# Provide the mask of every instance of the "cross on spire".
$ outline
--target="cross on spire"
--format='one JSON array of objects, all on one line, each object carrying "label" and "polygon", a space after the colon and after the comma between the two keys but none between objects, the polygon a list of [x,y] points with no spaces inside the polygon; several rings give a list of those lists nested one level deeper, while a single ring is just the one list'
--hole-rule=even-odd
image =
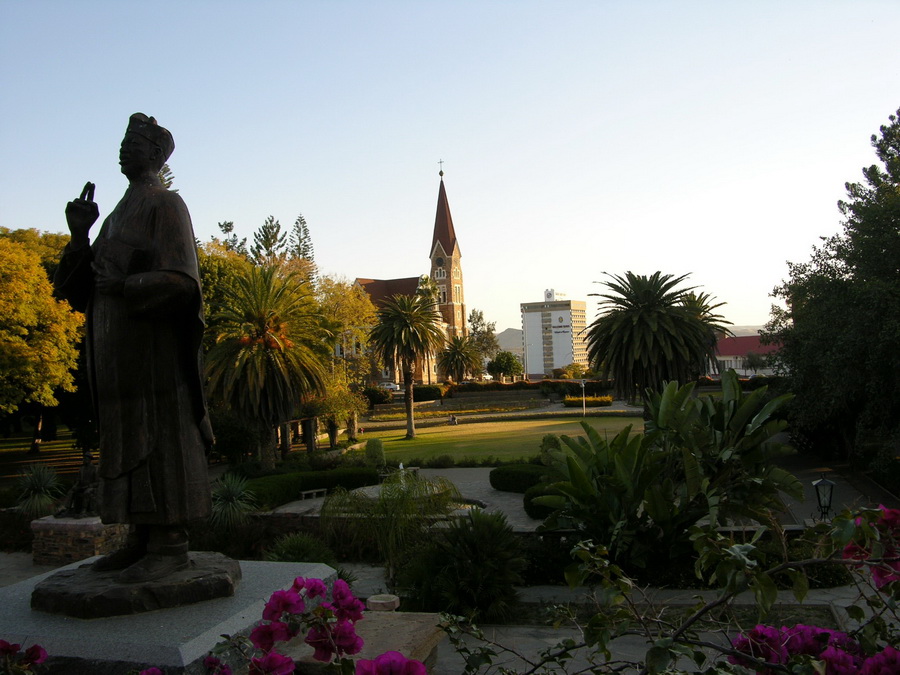
[{"label": "cross on spire", "polygon": [[440,159],[438,163],[439,163],[440,167],[439,176],[443,177],[444,174],[442,168],[443,170],[443,166],[444,160]]}]

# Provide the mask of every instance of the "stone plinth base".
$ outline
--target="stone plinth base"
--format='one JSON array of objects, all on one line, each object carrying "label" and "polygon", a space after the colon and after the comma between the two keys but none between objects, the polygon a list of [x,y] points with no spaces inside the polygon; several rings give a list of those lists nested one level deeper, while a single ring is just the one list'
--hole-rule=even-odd
[{"label": "stone plinth base", "polygon": [[128,532],[128,524],[103,524],[98,516],[77,519],[49,516],[31,521],[31,527],[34,537],[32,548],[34,565],[63,565],[99,555],[104,555],[122,547]]},{"label": "stone plinth base", "polygon": [[[322,564],[282,563],[241,561],[243,577],[233,596],[185,606],[125,616],[91,619],[81,619],[35,611],[30,608],[31,594],[38,583],[54,573],[49,573],[0,589],[0,637],[12,643],[20,643],[24,648],[38,643],[48,651],[49,659],[41,671],[46,675],[121,675],[132,670],[139,671],[155,666],[168,675],[205,675],[202,661],[209,650],[222,640],[221,635],[246,635],[260,621],[266,601],[275,590],[289,588],[297,576],[320,578],[330,584],[335,578],[334,569]],[[236,658],[227,658],[235,669],[242,661]]]},{"label": "stone plinth base", "polygon": [[202,552],[190,552],[190,567],[156,581],[140,583],[121,583],[117,581],[118,571],[96,572],[88,565],[58,572],[37,584],[31,596],[31,607],[36,610],[86,619],[126,615],[186,605],[234,595],[235,589],[241,578],[241,568],[238,562],[218,553]]}]

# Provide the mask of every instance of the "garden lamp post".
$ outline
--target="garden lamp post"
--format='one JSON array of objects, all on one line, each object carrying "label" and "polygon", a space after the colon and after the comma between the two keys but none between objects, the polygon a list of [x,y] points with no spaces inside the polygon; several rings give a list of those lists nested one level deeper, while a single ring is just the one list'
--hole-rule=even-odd
[{"label": "garden lamp post", "polygon": [[820,514],[820,519],[824,521],[827,518],[832,506],[833,494],[835,483],[827,479],[823,471],[821,478],[812,482],[816,495],[817,502]]},{"label": "garden lamp post", "polygon": [[583,414],[583,417],[586,417],[586,409],[585,386],[585,380],[581,378],[580,383],[582,391]]}]

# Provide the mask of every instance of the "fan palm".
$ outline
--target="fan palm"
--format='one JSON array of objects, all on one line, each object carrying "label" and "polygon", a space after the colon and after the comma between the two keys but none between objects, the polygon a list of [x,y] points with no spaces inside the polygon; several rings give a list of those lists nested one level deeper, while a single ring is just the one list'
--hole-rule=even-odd
[{"label": "fan palm", "polygon": [[481,369],[480,355],[473,340],[467,336],[451,336],[448,341],[443,351],[438,355],[437,363],[439,370],[458,383],[465,378],[467,373],[475,372]]},{"label": "fan palm", "polygon": [[[221,401],[248,424],[263,426],[270,431],[274,447],[274,428],[291,418],[300,400],[307,396],[323,392],[329,352],[327,341],[329,336],[316,313],[308,283],[294,273],[282,274],[276,267],[254,267],[247,269],[227,291],[222,310],[216,317],[220,331],[207,357],[207,369],[210,396]],[[260,448],[260,459],[267,464],[275,460],[271,453]]]},{"label": "fan palm", "polygon": [[697,366],[715,354],[715,341],[710,342],[711,326],[721,322],[719,318],[702,317],[685,304],[685,296],[695,288],[677,288],[689,275],[675,277],[657,272],[650,276],[635,274],[629,271],[624,276],[608,275],[611,280],[604,282],[610,292],[601,294],[601,314],[588,328],[588,355],[595,370],[615,380],[616,394],[633,401],[647,389],[659,390],[666,381],[687,382],[695,377]]},{"label": "fan palm", "polygon": [[413,409],[413,372],[417,363],[425,360],[443,345],[445,338],[440,325],[440,318],[435,301],[426,295],[395,295],[383,303],[377,314],[377,322],[370,334],[370,347],[389,369],[399,368],[402,373],[405,389],[405,403],[407,419],[407,439],[415,439],[415,427]]}]

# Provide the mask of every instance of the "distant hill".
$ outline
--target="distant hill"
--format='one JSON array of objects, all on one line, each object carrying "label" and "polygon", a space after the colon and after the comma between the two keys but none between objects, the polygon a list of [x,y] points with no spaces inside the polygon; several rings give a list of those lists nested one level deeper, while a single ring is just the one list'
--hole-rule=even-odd
[{"label": "distant hill", "polygon": [[757,335],[765,326],[732,326],[731,329],[735,336],[740,336]]},{"label": "distant hill", "polygon": [[522,342],[522,329],[508,328],[496,335],[500,348],[505,351],[509,351],[520,356],[524,356],[524,350]]}]

